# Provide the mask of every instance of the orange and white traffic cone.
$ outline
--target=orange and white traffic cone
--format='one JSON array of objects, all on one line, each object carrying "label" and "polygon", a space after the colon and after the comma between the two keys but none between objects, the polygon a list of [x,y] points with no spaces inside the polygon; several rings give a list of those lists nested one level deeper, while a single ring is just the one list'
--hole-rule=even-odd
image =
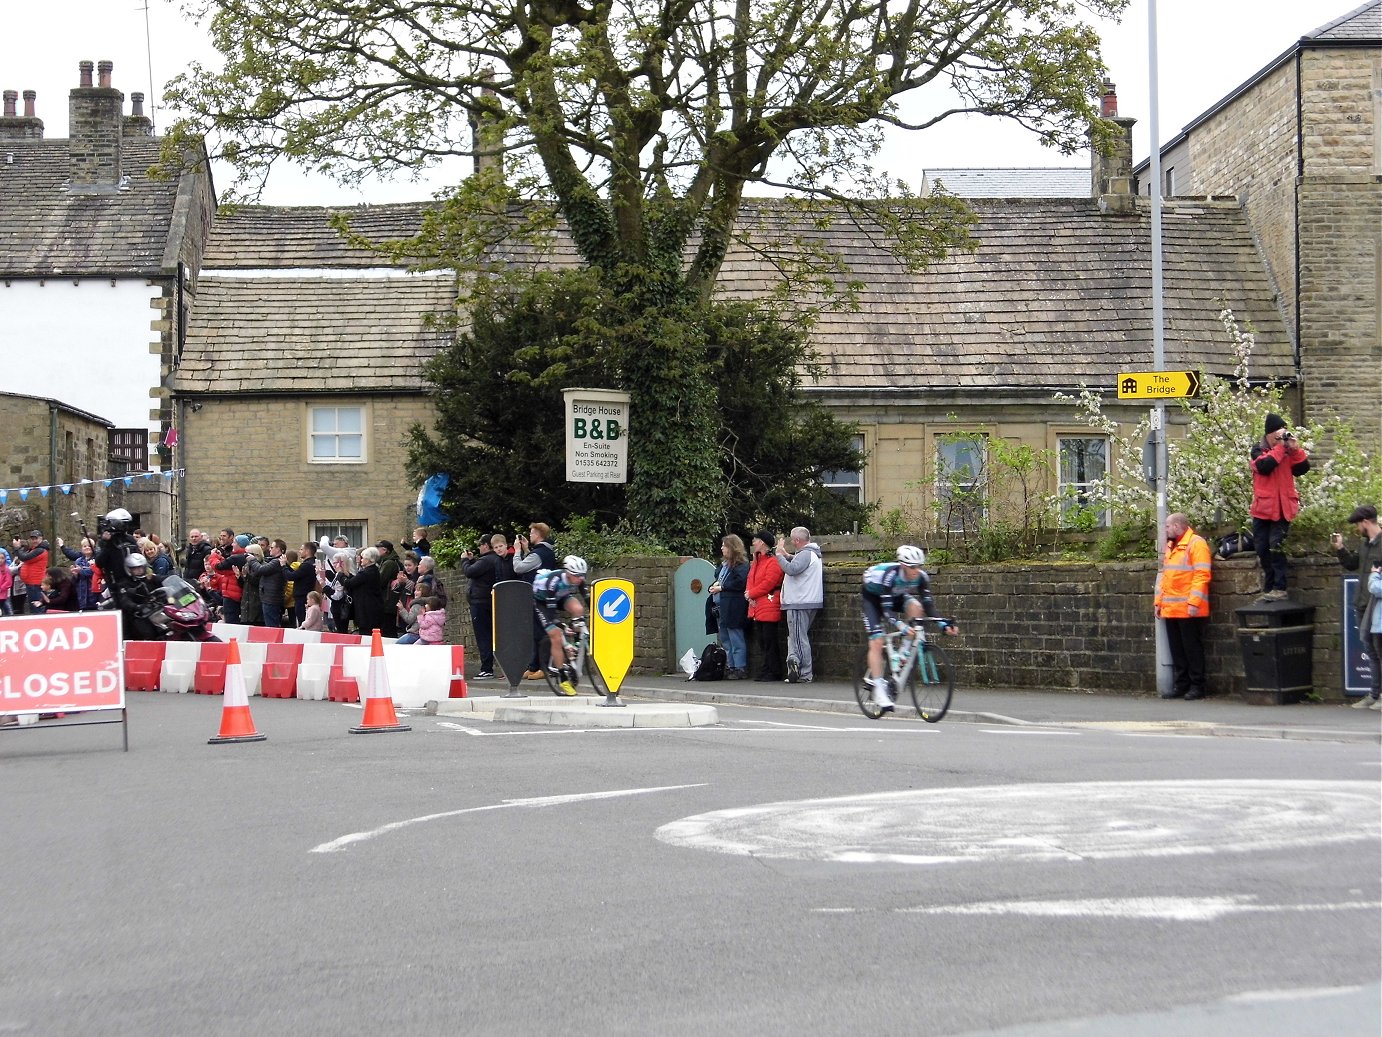
[{"label": "orange and white traffic cone", "polygon": [[350,733],[371,733],[389,731],[409,731],[411,726],[398,724],[388,679],[380,633],[377,629],[373,633],[371,655],[367,676],[363,721],[360,726],[349,728]]},{"label": "orange and white traffic cone", "polygon": [[208,744],[218,744],[267,740],[267,736],[256,731],[250,710],[238,644],[233,638],[228,645],[226,664],[222,722],[218,736],[208,739]]}]

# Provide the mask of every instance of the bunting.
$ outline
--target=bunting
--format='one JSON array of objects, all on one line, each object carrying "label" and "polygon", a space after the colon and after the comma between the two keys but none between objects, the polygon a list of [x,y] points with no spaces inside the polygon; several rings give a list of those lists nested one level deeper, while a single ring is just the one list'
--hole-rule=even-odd
[{"label": "bunting", "polygon": [[117,476],[100,479],[82,479],[75,482],[38,486],[0,488],[0,506],[6,506],[11,495],[17,495],[20,501],[27,502],[31,494],[36,491],[45,499],[54,491],[59,491],[64,495],[70,495],[74,490],[83,486],[99,484],[107,489],[118,482],[131,489],[136,480],[150,480],[161,478],[170,481],[177,476],[184,474],[185,470],[180,468],[154,472],[146,472],[133,475]]}]

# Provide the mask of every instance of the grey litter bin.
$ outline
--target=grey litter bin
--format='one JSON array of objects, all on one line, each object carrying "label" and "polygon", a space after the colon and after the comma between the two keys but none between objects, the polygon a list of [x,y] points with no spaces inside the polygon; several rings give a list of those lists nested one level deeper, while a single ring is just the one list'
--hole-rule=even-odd
[{"label": "grey litter bin", "polygon": [[1312,649],[1314,606],[1306,606],[1288,600],[1249,605],[1235,610],[1238,621],[1238,636],[1245,676],[1245,700],[1252,704],[1277,705],[1297,702],[1313,690],[1312,671]]}]

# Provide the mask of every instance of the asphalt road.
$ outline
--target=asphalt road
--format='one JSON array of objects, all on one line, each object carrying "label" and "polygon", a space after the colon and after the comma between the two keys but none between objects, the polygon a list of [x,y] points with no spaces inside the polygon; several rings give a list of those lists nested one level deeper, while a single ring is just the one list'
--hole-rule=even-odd
[{"label": "asphalt road", "polygon": [[1377,745],[947,724],[722,706],[716,728],[576,731],[497,725],[475,718],[411,716],[411,733],[348,736],[360,712],[338,704],[254,699],[254,718],[268,742],[210,747],[221,703],[197,696],[131,695],[131,752],[121,753],[118,727],[0,733],[0,869],[7,897],[0,913],[0,1034],[1028,1034],[1370,1034],[1381,1029],[1382,766]]}]

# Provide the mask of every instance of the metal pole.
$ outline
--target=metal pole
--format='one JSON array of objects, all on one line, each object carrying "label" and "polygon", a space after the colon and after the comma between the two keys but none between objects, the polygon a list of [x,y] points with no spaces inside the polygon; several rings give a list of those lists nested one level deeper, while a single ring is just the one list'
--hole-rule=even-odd
[{"label": "metal pole", "polygon": [[[1160,156],[1157,26],[1157,1],[1148,0],[1149,110],[1150,158],[1152,327],[1154,350],[1153,370],[1162,371],[1165,364],[1162,246],[1162,182]],[[1160,569],[1164,556],[1164,530],[1167,513],[1167,474],[1166,409],[1164,403],[1158,402],[1150,414],[1155,446],[1156,512],[1154,539]],[[1173,681],[1168,644],[1163,624],[1155,621],[1156,685],[1158,693],[1164,695],[1172,691]]]}]

